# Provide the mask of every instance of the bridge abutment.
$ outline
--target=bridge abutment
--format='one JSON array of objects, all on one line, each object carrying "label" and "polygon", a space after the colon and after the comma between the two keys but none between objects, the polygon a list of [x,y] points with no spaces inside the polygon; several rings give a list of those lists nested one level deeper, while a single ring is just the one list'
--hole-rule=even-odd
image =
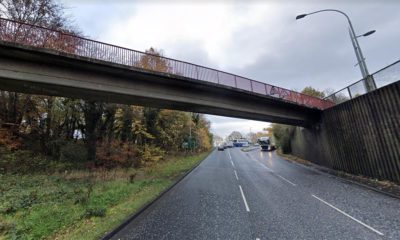
[{"label": "bridge abutment", "polygon": [[321,121],[310,128],[306,128],[296,127],[294,135],[291,140],[292,154],[299,157],[320,165],[337,170],[359,175],[380,179],[384,179],[400,183],[400,81],[398,81],[367,94],[358,97],[323,111]]}]

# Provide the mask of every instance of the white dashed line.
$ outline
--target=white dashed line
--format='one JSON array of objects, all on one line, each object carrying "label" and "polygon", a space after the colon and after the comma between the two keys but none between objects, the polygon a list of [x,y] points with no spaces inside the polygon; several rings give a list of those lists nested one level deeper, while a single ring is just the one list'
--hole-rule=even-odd
[{"label": "white dashed line", "polygon": [[360,224],[369,229],[382,236],[384,235],[384,234],[368,225],[353,217],[339,209],[329,203],[318,197],[314,195],[312,195],[312,196],[328,206],[332,208],[342,214],[346,216]]},{"label": "white dashed line", "polygon": [[260,238],[256,238],[256,240],[260,240]]},{"label": "white dashed line", "polygon": [[229,150],[228,149],[228,154],[230,159],[232,159],[231,155]]},{"label": "white dashed line", "polygon": [[259,164],[259,165],[268,170],[271,172],[275,172],[274,171],[265,165],[257,161]]},{"label": "white dashed line", "polygon": [[241,186],[239,184],[239,188],[244,202],[245,206],[247,212],[250,212],[250,210],[247,203],[246,199]]},{"label": "white dashed line", "polygon": [[237,180],[239,180],[236,170],[234,170],[234,173]]},{"label": "white dashed line", "polygon": [[275,175],[282,179],[283,180],[294,186],[295,186],[297,185],[287,179],[283,177],[278,174],[275,173]]},{"label": "white dashed line", "polygon": [[234,168],[235,166],[232,160],[231,159],[231,163]]}]

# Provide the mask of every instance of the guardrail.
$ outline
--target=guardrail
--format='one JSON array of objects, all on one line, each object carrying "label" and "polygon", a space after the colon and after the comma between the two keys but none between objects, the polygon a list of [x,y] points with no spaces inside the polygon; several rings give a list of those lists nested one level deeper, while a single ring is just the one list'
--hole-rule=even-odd
[{"label": "guardrail", "polygon": [[92,59],[100,60],[153,71],[182,76],[189,78],[223,85],[255,93],[274,97],[312,108],[324,109],[334,105],[332,101],[325,100],[310,96],[286,89],[225,72],[157,55],[142,52],[97,41],[74,35],[69,33],[7,19],[0,18],[0,40],[8,42],[13,42],[34,47],[50,49]]},{"label": "guardrail", "polygon": [[[325,99],[333,102],[337,104],[344,102],[367,93],[366,83],[367,79],[362,79],[332,94],[325,98]],[[377,89],[387,85],[391,83],[396,82],[400,80],[400,60],[399,60],[379,70],[371,75],[372,79],[375,84]]]}]

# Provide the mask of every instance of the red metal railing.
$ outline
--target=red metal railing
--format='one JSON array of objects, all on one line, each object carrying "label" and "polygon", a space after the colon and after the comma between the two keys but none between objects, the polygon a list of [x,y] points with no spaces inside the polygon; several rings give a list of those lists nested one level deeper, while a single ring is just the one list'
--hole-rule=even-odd
[{"label": "red metal railing", "polygon": [[310,96],[286,89],[267,84],[225,72],[177,60],[125,48],[73,35],[69,33],[29,24],[19,22],[7,19],[0,18],[0,41],[13,42],[26,45],[54,50],[92,59],[100,60],[144,69],[159,72],[182,76],[193,79],[210,82],[243,90],[264,95],[275,97],[312,108],[325,109],[335,104],[331,101],[325,100]]}]

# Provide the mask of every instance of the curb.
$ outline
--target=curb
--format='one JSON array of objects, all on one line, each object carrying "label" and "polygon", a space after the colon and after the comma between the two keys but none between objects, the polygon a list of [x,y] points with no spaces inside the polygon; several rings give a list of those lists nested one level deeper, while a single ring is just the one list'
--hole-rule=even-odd
[{"label": "curb", "polygon": [[202,160],[194,166],[184,174],[177,179],[173,184],[163,191],[155,198],[149,202],[147,203],[136,212],[130,216],[125,219],[121,224],[106,234],[101,238],[99,239],[103,240],[107,240],[111,239],[114,235],[120,231],[143,212],[147,209],[154,203],[160,199],[162,197],[180,182],[188,175],[194,170],[206,159],[216,150],[213,150]]},{"label": "curb", "polygon": [[286,157],[279,155],[278,156],[287,161],[291,163],[295,164],[313,171],[316,171],[320,173],[327,174],[336,178],[341,181],[353,184],[382,194],[393,198],[400,199],[400,196],[391,193],[383,190],[378,189],[378,188],[361,183],[341,176],[340,175],[336,170],[323,167],[310,162],[310,165],[306,165],[298,162],[294,160],[287,159]]}]

